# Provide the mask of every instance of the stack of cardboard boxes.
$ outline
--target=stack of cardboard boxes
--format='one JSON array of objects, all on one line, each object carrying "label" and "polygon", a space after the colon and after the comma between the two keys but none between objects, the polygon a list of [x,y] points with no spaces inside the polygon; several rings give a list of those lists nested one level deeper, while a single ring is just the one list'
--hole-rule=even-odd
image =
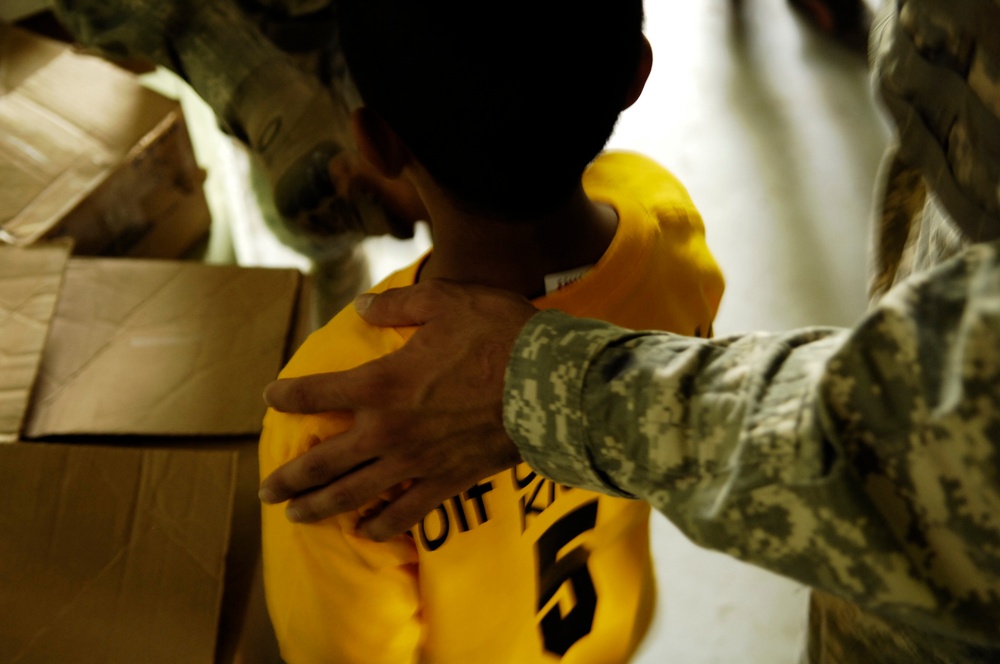
[{"label": "stack of cardboard boxes", "polygon": [[297,271],[253,269],[170,260],[186,253],[208,230],[208,211],[178,105],[140,87],[131,75],[55,43],[0,25],[0,661],[24,664],[274,662],[279,661],[262,600],[256,448],[264,407],[260,394],[305,333],[304,284]]},{"label": "stack of cardboard boxes", "polygon": [[204,174],[195,162],[180,105],[139,85],[133,75],[96,58],[81,56],[64,45],[0,23],[0,239],[9,244],[24,246],[46,238],[67,237],[74,239],[77,254],[168,258],[181,256],[208,233],[210,218],[202,187]]}]

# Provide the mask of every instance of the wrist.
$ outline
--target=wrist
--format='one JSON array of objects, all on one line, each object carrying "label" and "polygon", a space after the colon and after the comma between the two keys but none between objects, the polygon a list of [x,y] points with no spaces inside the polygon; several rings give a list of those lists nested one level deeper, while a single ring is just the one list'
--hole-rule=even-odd
[{"label": "wrist", "polygon": [[605,493],[621,494],[620,490],[608,484],[603,473],[593,466],[592,442],[588,433],[588,424],[582,401],[588,368],[604,348],[627,331],[604,322],[575,318],[554,310],[537,313],[523,327],[515,343],[505,377],[503,407],[504,426],[525,461],[540,473],[558,482]]}]

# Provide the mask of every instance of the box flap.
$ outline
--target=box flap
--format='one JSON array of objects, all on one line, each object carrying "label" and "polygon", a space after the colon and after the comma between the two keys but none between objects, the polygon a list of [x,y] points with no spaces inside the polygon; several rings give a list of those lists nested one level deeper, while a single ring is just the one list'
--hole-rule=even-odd
[{"label": "box flap", "polygon": [[179,262],[118,259],[72,259],[69,264],[23,434],[27,439],[58,435],[241,435],[259,433],[265,407],[260,394],[280,369],[299,282],[297,270],[254,269]]},{"label": "box flap", "polygon": [[178,108],[177,103],[142,87],[134,76],[98,58],[75,53],[66,46],[8,26],[0,25],[0,183],[0,224],[3,241],[23,245],[37,240],[100,184],[129,153],[132,148],[168,114]]},{"label": "box flap", "polygon": [[28,406],[31,389],[34,384],[56,305],[71,247],[68,241],[20,249],[0,244],[0,443],[11,442],[17,438]]},{"label": "box flap", "polygon": [[71,661],[75,664],[211,662],[214,656],[238,461],[234,452],[113,448],[78,445],[18,444],[0,446],[0,579],[0,661],[39,664]]}]

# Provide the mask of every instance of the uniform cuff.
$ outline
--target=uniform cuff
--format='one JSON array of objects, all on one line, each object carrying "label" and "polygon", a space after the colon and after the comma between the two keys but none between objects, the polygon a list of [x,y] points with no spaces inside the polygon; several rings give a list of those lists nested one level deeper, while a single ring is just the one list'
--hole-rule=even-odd
[{"label": "uniform cuff", "polygon": [[506,431],[519,448],[522,458],[537,472],[559,483],[613,495],[628,496],[607,481],[606,477],[594,466],[585,413],[582,404],[585,381],[590,365],[607,345],[630,333],[623,329],[601,321],[575,318],[554,310],[539,312],[529,320],[517,339],[505,378],[503,418]]}]

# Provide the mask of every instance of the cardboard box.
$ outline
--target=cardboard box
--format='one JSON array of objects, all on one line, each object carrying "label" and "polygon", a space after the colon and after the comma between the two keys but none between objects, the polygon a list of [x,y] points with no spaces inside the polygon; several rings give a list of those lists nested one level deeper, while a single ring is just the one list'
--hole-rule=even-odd
[{"label": "cardboard box", "polygon": [[170,663],[273,664],[280,660],[263,603],[256,445],[265,408],[260,394],[300,340],[298,302],[303,296],[298,271],[212,266],[187,262],[72,258],[66,245],[41,244],[25,248],[0,247],[0,435],[20,441],[0,446],[0,662],[98,664]]},{"label": "cardboard box", "polygon": [[0,563],[4,580],[0,593],[3,615],[0,662],[95,662],[211,662],[214,655],[236,484],[237,458],[225,452],[114,448],[89,445],[12,445],[0,446]]},{"label": "cardboard box", "polygon": [[281,368],[289,338],[300,278],[296,270],[252,269],[185,262],[121,259],[77,258],[69,261],[22,435],[23,439],[50,439],[55,436],[131,435],[142,436],[242,436],[258,434],[265,409],[261,392]]},{"label": "cardboard box", "polygon": [[14,442],[19,435],[28,405],[29,396],[37,374],[49,328],[61,287],[69,250],[69,244],[61,244],[38,247],[30,251],[14,251],[0,246],[0,443]]},{"label": "cardboard box", "polygon": [[129,447],[104,445],[94,439],[88,444],[12,444],[0,446],[0,571],[5,582],[0,587],[0,661],[28,664],[104,664],[161,663],[278,664],[280,660],[263,601],[255,441],[203,441],[199,446]]},{"label": "cardboard box", "polygon": [[79,255],[179,258],[208,233],[210,217],[203,189],[204,173],[197,165],[179,104],[141,86],[133,75],[96,57],[79,54],[66,45],[0,23],[0,241],[23,247],[44,238],[72,237]]}]

